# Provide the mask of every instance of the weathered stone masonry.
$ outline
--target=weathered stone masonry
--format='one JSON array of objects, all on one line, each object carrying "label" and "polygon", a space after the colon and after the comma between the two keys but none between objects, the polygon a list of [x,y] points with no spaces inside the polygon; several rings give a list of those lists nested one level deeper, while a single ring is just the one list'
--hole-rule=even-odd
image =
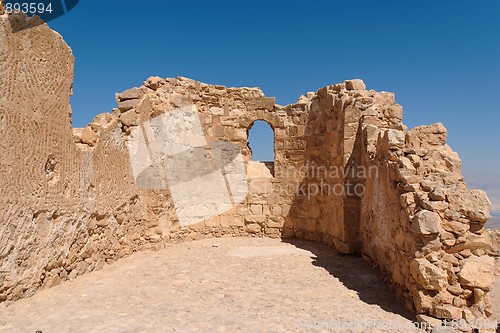
[{"label": "weathered stone masonry", "polygon": [[[0,301],[14,300],[31,295],[38,290],[96,269],[121,257],[143,249],[158,249],[180,241],[227,235],[249,235],[302,238],[327,243],[344,253],[361,253],[378,267],[408,307],[420,314],[446,319],[474,319],[489,315],[488,293],[493,282],[495,248],[482,227],[489,217],[489,200],[484,192],[468,190],[460,173],[460,160],[446,143],[446,129],[440,124],[407,129],[402,123],[402,107],[396,104],[392,93],[367,90],[362,80],[350,80],[301,96],[296,104],[281,107],[256,88],[229,88],[201,83],[187,78],[164,79],[157,77],[148,78],[142,86],[116,95],[118,106],[112,113],[100,114],[84,129],[72,129],[69,98],[73,79],[73,55],[59,35],[43,25],[13,33],[11,24],[25,24],[26,18],[18,16],[10,21],[5,14],[0,16],[0,189]],[[144,189],[137,185],[132,173],[127,143],[134,128],[159,115],[190,105],[196,106],[207,142],[230,142],[239,145],[247,164],[249,192],[244,201],[224,214],[181,228],[169,189]],[[274,178],[262,164],[252,162],[247,142],[249,129],[255,120],[265,120],[272,126],[275,136]]]}]

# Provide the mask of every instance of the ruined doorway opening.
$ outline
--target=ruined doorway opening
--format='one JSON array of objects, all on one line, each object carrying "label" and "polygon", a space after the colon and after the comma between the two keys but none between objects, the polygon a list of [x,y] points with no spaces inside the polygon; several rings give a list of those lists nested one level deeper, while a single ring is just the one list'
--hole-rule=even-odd
[{"label": "ruined doorway opening", "polygon": [[255,120],[250,126],[247,131],[248,140],[247,144],[250,151],[250,156],[252,161],[264,164],[274,178],[275,170],[275,166],[274,159],[275,161],[274,142],[275,136],[273,127],[266,121],[262,120]]}]

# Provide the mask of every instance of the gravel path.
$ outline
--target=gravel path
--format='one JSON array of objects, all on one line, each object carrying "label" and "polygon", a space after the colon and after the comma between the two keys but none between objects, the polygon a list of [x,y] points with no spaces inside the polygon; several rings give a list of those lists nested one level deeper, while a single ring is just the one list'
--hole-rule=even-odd
[{"label": "gravel path", "polygon": [[[39,330],[44,333],[61,332],[362,332],[408,332],[417,331],[407,328],[415,318],[405,312],[376,272],[360,258],[340,255],[323,245],[307,242],[286,243],[280,240],[253,238],[234,238],[210,239],[176,245],[160,251],[136,253],[102,269],[37,293],[34,297],[6,305],[0,303],[0,332],[32,332]],[[400,330],[377,327],[373,325],[407,325]],[[369,325],[364,329],[360,327],[342,329],[354,324]]]}]

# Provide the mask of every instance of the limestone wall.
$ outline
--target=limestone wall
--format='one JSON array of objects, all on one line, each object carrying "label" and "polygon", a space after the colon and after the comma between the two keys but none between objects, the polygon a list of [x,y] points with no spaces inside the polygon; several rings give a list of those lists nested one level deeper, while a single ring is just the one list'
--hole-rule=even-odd
[{"label": "limestone wall", "polygon": [[[127,153],[124,149],[120,131],[118,138],[112,125],[102,129],[99,147],[75,144],[71,127],[71,110],[69,102],[73,77],[73,55],[60,36],[45,25],[37,25],[22,15],[14,16],[1,15],[0,20],[0,68],[1,75],[0,92],[0,126],[1,130],[0,151],[2,170],[0,177],[0,276],[0,301],[13,300],[32,294],[40,287],[57,284],[60,280],[70,278],[101,267],[106,263],[136,250],[156,246],[146,237],[149,226],[144,223],[147,211],[144,198],[131,177]],[[14,25],[31,25],[36,26],[29,29],[15,29]],[[15,33],[11,30],[22,30]]]},{"label": "limestone wall", "polygon": [[[248,172],[248,195],[240,202],[216,215],[202,213],[203,221],[182,225],[168,184],[162,176],[150,178],[154,183],[141,184],[141,179],[134,175],[134,162],[142,158],[131,155],[129,145],[135,130],[144,128],[146,123],[185,107],[194,107],[203,131],[203,138],[209,145],[227,142],[236,144],[246,163],[251,158],[247,144],[248,130],[254,121],[260,119],[268,121],[275,131],[276,167],[288,164],[289,160],[299,161],[304,148],[290,137],[298,137],[297,124],[306,122],[304,111],[280,108],[257,88],[229,88],[204,84],[186,78],[170,79],[150,78],[141,86],[116,95],[118,106],[112,113],[99,115],[84,129],[72,129],[69,99],[73,75],[73,59],[71,51],[59,35],[43,24],[13,34],[11,24],[30,25],[30,20],[21,15],[15,17],[3,15],[1,19],[2,75],[0,115],[2,132],[1,151],[3,172],[0,179],[2,185],[0,231],[0,300],[13,300],[33,294],[40,287],[49,286],[99,268],[104,264],[141,249],[158,248],[174,242],[227,234],[280,236],[284,219],[288,214],[293,197],[279,186],[286,176],[269,177],[265,174]],[[214,208],[203,202],[190,210],[195,213]],[[187,205],[196,198],[187,197]]]},{"label": "limestone wall", "polygon": [[291,209],[286,219],[284,227],[284,236],[302,238],[310,240],[321,241],[331,245],[341,234],[340,226],[343,219],[343,194],[342,173],[337,171],[343,170],[342,161],[342,155],[343,149],[341,131],[343,125],[341,102],[328,88],[324,88],[315,93],[309,93],[299,99],[298,103],[287,107],[290,110],[300,109],[305,111],[307,116],[298,127],[299,137],[297,138],[303,146],[303,151],[291,156],[285,169],[288,181],[296,180],[294,193],[290,193]]},{"label": "limestone wall", "polygon": [[[165,79],[151,76],[141,86],[116,94],[117,108],[96,118],[85,128],[71,128],[71,111],[69,99],[73,77],[73,55],[61,37],[43,24],[13,33],[13,25],[29,25],[31,21],[23,16],[0,15],[0,161],[2,170],[0,181],[0,301],[15,300],[32,294],[37,290],[100,268],[106,263],[142,249],[157,249],[179,241],[227,235],[244,235],[303,238],[330,244],[342,253],[361,253],[378,267],[408,306],[420,314],[447,319],[483,317],[488,314],[488,292],[493,282],[493,258],[487,255],[495,252],[489,237],[483,233],[483,226],[489,215],[489,202],[484,192],[468,190],[460,173],[460,159],[446,144],[446,130],[440,123],[408,130],[402,123],[402,110],[391,93],[367,90],[362,80],[350,80],[301,96],[294,105],[280,106],[256,88],[229,88],[201,83],[187,78]],[[275,158],[273,169],[252,161],[247,132],[257,119],[266,121],[273,127]]]},{"label": "limestone wall", "polygon": [[366,168],[377,167],[378,173],[371,173],[364,179],[365,191],[360,199],[359,211],[362,240],[362,252],[384,272],[408,307],[421,315],[418,319],[427,320],[426,315],[449,320],[464,318],[470,322],[475,318],[482,318],[490,315],[489,302],[486,296],[493,283],[494,258],[487,255],[493,248],[490,237],[484,233],[484,224],[489,217],[490,203],[484,191],[468,190],[460,172],[460,158],[446,143],[447,132],[442,124],[418,127],[408,131],[401,123],[401,109],[388,94],[382,99],[373,98],[373,104],[363,111],[359,123],[359,144],[355,144],[351,158]]}]

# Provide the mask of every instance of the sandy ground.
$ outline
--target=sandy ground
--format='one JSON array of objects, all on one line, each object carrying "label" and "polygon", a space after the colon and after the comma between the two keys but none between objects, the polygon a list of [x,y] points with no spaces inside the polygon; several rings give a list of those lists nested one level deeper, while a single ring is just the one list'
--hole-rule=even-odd
[{"label": "sandy ground", "polygon": [[[340,255],[321,245],[308,242],[285,243],[280,240],[252,238],[224,238],[205,240],[181,244],[156,252],[145,252],[132,255],[102,269],[38,293],[34,297],[9,304],[0,304],[0,332],[34,332],[40,329],[43,333],[60,332],[363,332],[411,332],[416,330],[410,328],[414,317],[404,311],[377,273],[360,258]],[[401,329],[389,329],[380,325],[400,325]],[[496,293],[495,303],[500,300]],[[500,286],[497,280],[497,291]]]}]

